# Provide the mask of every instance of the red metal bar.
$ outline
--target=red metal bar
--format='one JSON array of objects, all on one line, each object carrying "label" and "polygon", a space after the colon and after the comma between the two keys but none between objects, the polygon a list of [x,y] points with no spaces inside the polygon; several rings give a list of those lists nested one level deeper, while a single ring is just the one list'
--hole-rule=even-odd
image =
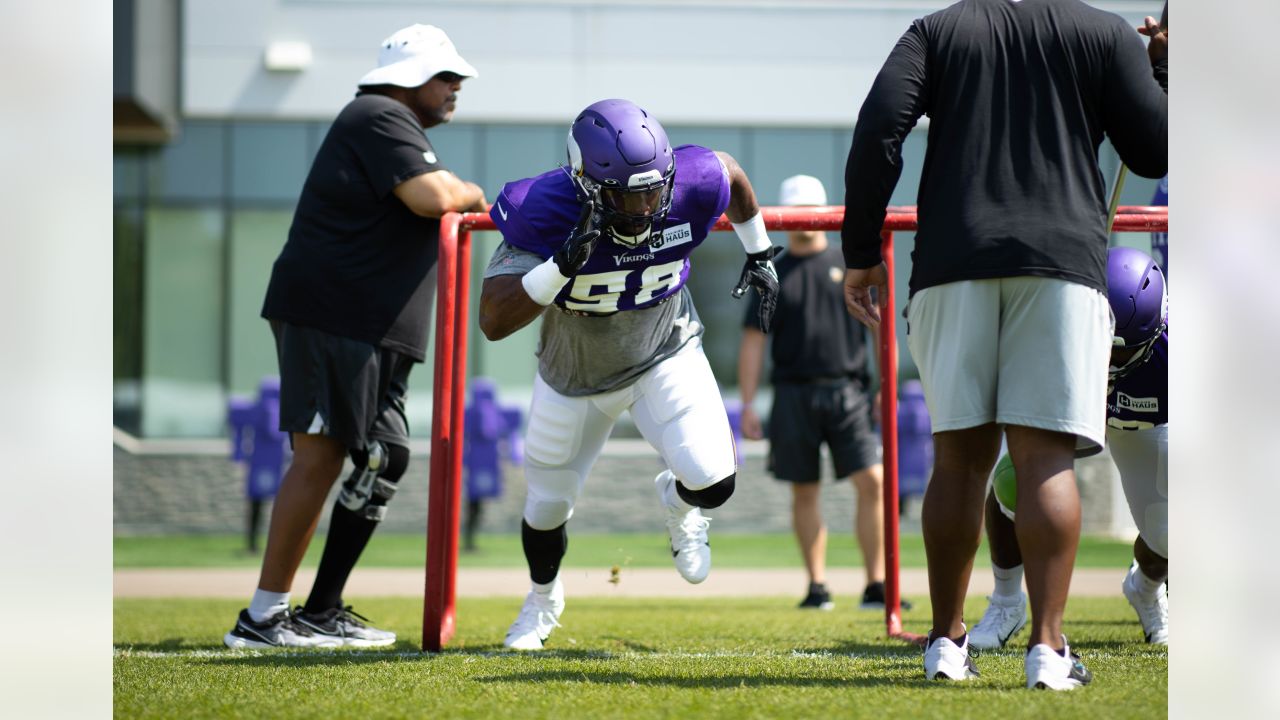
[{"label": "red metal bar", "polygon": [[438,652],[452,636],[455,628],[454,594],[456,574],[457,512],[456,496],[460,487],[460,473],[453,473],[454,444],[460,444],[460,438],[455,437],[454,395],[459,389],[454,368],[458,313],[456,306],[458,283],[467,281],[457,275],[459,214],[449,212],[441,220],[439,236],[438,276],[435,343],[435,361],[427,534],[427,548],[422,641],[424,650]]},{"label": "red metal bar", "polygon": [[[456,565],[462,477],[461,465],[470,275],[471,230],[496,230],[487,213],[452,214],[441,219],[436,322],[435,390],[433,410],[427,538],[428,542],[423,623],[423,648],[438,652],[455,632]],[[881,330],[882,418],[885,475],[884,492],[886,555],[886,624],[889,635],[918,643],[924,637],[902,631],[900,606],[897,447],[897,351],[894,304],[892,232],[917,230],[916,207],[889,207],[883,228],[884,254],[891,281]],[[840,206],[818,207],[761,207],[767,227],[772,230],[840,230],[845,210]],[[1168,231],[1167,207],[1127,206],[1118,209],[1113,232]],[[729,220],[722,215],[713,228],[719,231],[732,230]]]}]

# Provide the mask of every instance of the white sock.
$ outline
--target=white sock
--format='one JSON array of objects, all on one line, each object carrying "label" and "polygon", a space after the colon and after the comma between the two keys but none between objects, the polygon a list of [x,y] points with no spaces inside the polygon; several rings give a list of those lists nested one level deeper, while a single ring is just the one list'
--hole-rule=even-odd
[{"label": "white sock", "polygon": [[[677,492],[677,484],[678,480],[672,482],[666,489],[663,500],[667,507],[675,509],[683,513],[687,513],[695,507],[686,502]],[[670,473],[670,471],[665,472]]]},{"label": "white sock", "polygon": [[1012,568],[1002,568],[993,564],[992,568],[995,580],[994,595],[1005,598],[1019,598],[1021,594],[1021,589],[1023,574],[1023,565],[1018,565]]},{"label": "white sock", "polygon": [[1134,585],[1139,592],[1146,596],[1154,596],[1163,582],[1163,580],[1154,580],[1146,576],[1139,566],[1134,574]]},{"label": "white sock", "polygon": [[259,588],[255,591],[248,610],[250,617],[256,622],[260,622],[281,612],[289,609],[290,592],[281,593],[267,591]]},{"label": "white sock", "polygon": [[533,592],[548,596],[552,590],[556,581],[554,580],[548,583],[531,583]]}]

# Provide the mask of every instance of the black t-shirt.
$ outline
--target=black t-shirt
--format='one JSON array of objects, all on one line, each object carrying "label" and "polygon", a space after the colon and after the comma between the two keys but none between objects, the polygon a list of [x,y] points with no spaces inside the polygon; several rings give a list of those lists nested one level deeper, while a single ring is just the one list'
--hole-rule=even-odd
[{"label": "black t-shirt", "polygon": [[[866,386],[869,380],[864,328],[846,312],[843,297],[844,266],[839,246],[831,245],[819,253],[803,256],[786,253],[777,258],[775,266],[780,282],[778,303],[770,331],[773,366],[770,377],[772,384],[846,378],[857,380]],[[750,303],[744,318],[743,326],[758,329],[759,294],[752,292]]]},{"label": "black t-shirt", "polygon": [[399,183],[421,174],[444,169],[411,109],[397,101],[378,94],[361,94],[340,112],[320,147],[304,185],[286,244],[274,265],[261,316],[396,350],[419,361],[425,360],[432,286],[426,281],[438,255],[439,220],[417,216],[392,193]]},{"label": "black t-shirt", "polygon": [[1162,178],[1167,166],[1167,64],[1153,69],[1139,34],[1124,19],[1073,0],[965,0],[914,22],[893,49],[861,108],[846,167],[846,213],[841,235],[847,267],[868,268],[880,262],[880,233],[886,206],[902,169],[901,142],[922,114],[929,115],[928,143],[918,195],[919,219],[910,291],[959,280],[1028,275],[1060,278],[1105,291],[1107,201],[1096,155],[1105,133],[1131,171],[1145,177]]}]

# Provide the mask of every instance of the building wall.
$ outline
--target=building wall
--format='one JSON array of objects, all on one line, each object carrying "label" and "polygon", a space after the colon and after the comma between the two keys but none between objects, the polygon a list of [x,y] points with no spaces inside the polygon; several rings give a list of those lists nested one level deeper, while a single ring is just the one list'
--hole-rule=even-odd
[{"label": "building wall", "polygon": [[[577,109],[605,95],[637,99],[663,120],[674,143],[703,144],[735,155],[751,177],[762,205],[776,204],[779,181],[800,171],[823,179],[834,204],[842,202],[844,160],[858,106],[885,55],[912,18],[944,6],[944,2],[585,2],[438,2],[326,0],[186,0],[181,12],[181,75],[183,120],[175,141],[161,148],[115,147],[115,371],[116,423],[149,438],[220,436],[227,394],[252,392],[261,376],[276,372],[268,326],[257,316],[272,263],[285,239],[299,191],[330,120],[352,95],[356,79],[373,65],[378,41],[403,24],[428,21],[446,28],[462,52],[483,74],[463,87],[455,122],[428,132],[445,163],[458,174],[481,184],[491,200],[508,181],[540,172],[563,162],[566,124]],[[741,265],[741,248],[732,234],[717,234],[695,253],[690,286],[707,327],[706,350],[726,395],[733,395],[742,304],[728,297]],[[471,332],[469,372],[497,379],[505,396],[519,401],[529,393],[535,366],[536,324],[495,345]],[[310,42],[314,63],[302,73],[279,74],[263,70],[262,54],[273,39]],[[891,203],[913,206],[928,132],[921,126],[907,140],[903,175]],[[430,404],[430,368],[418,368],[411,383],[410,419],[415,437],[427,433]],[[914,238],[905,232],[896,236],[899,303],[904,303]],[[1124,194],[1125,204],[1146,204],[1155,184],[1131,177]],[[486,232],[476,239],[474,284],[498,238]],[[1136,19],[1146,10],[1140,3],[1098,3]],[[1100,160],[1106,178],[1114,176],[1115,155],[1104,145]],[[899,322],[902,373],[915,374],[910,358]],[[1122,241],[1145,248],[1146,237],[1128,236]]]}]

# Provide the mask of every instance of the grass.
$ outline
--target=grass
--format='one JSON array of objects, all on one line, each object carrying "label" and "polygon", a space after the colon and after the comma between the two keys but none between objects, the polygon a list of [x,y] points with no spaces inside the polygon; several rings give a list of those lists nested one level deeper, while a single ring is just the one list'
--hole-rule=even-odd
[{"label": "grass", "polygon": [[[260,556],[246,554],[242,536],[209,535],[201,536],[115,537],[114,542],[114,566],[120,568],[169,567],[258,567]],[[668,567],[671,563],[665,534],[571,535],[565,567],[607,567],[615,564],[633,567]],[[785,534],[712,534],[717,568],[770,568],[797,567],[800,559],[792,536]],[[418,534],[376,534],[360,559],[362,567],[424,567],[426,537]],[[525,567],[518,534],[494,534],[478,537],[479,551],[459,554],[459,568]],[[1131,562],[1132,544],[1101,537],[1082,537],[1076,567],[1125,567]],[[829,567],[857,567],[862,563],[851,535],[832,535],[829,540],[828,563]],[[920,535],[902,535],[900,562],[902,567],[924,568],[923,542]],[[316,565],[323,543],[318,539],[310,545],[305,563]],[[980,566],[989,565],[985,544],[976,557]]]},{"label": "grass", "polygon": [[[562,623],[543,654],[517,655],[501,652],[501,639],[521,601],[516,598],[460,599],[458,636],[441,655],[419,654],[421,602],[404,598],[361,598],[360,609],[402,636],[397,646],[382,651],[230,652],[219,644],[241,601],[117,599],[114,611],[114,714],[122,718],[218,717],[658,718],[893,718],[904,717],[987,718],[1033,717],[1150,718],[1167,716],[1168,652],[1143,645],[1136,620],[1123,598],[1078,598],[1069,604],[1067,632],[1097,678],[1090,687],[1066,694],[1024,690],[1021,649],[1015,648],[978,657],[981,678],[962,684],[931,683],[922,678],[920,649],[884,638],[880,614],[860,611],[798,612],[789,600],[752,598],[664,601],[611,598],[570,599]],[[928,604],[922,600],[906,617],[907,630],[924,633]],[[971,618],[982,611],[981,597],[966,609]]]}]

